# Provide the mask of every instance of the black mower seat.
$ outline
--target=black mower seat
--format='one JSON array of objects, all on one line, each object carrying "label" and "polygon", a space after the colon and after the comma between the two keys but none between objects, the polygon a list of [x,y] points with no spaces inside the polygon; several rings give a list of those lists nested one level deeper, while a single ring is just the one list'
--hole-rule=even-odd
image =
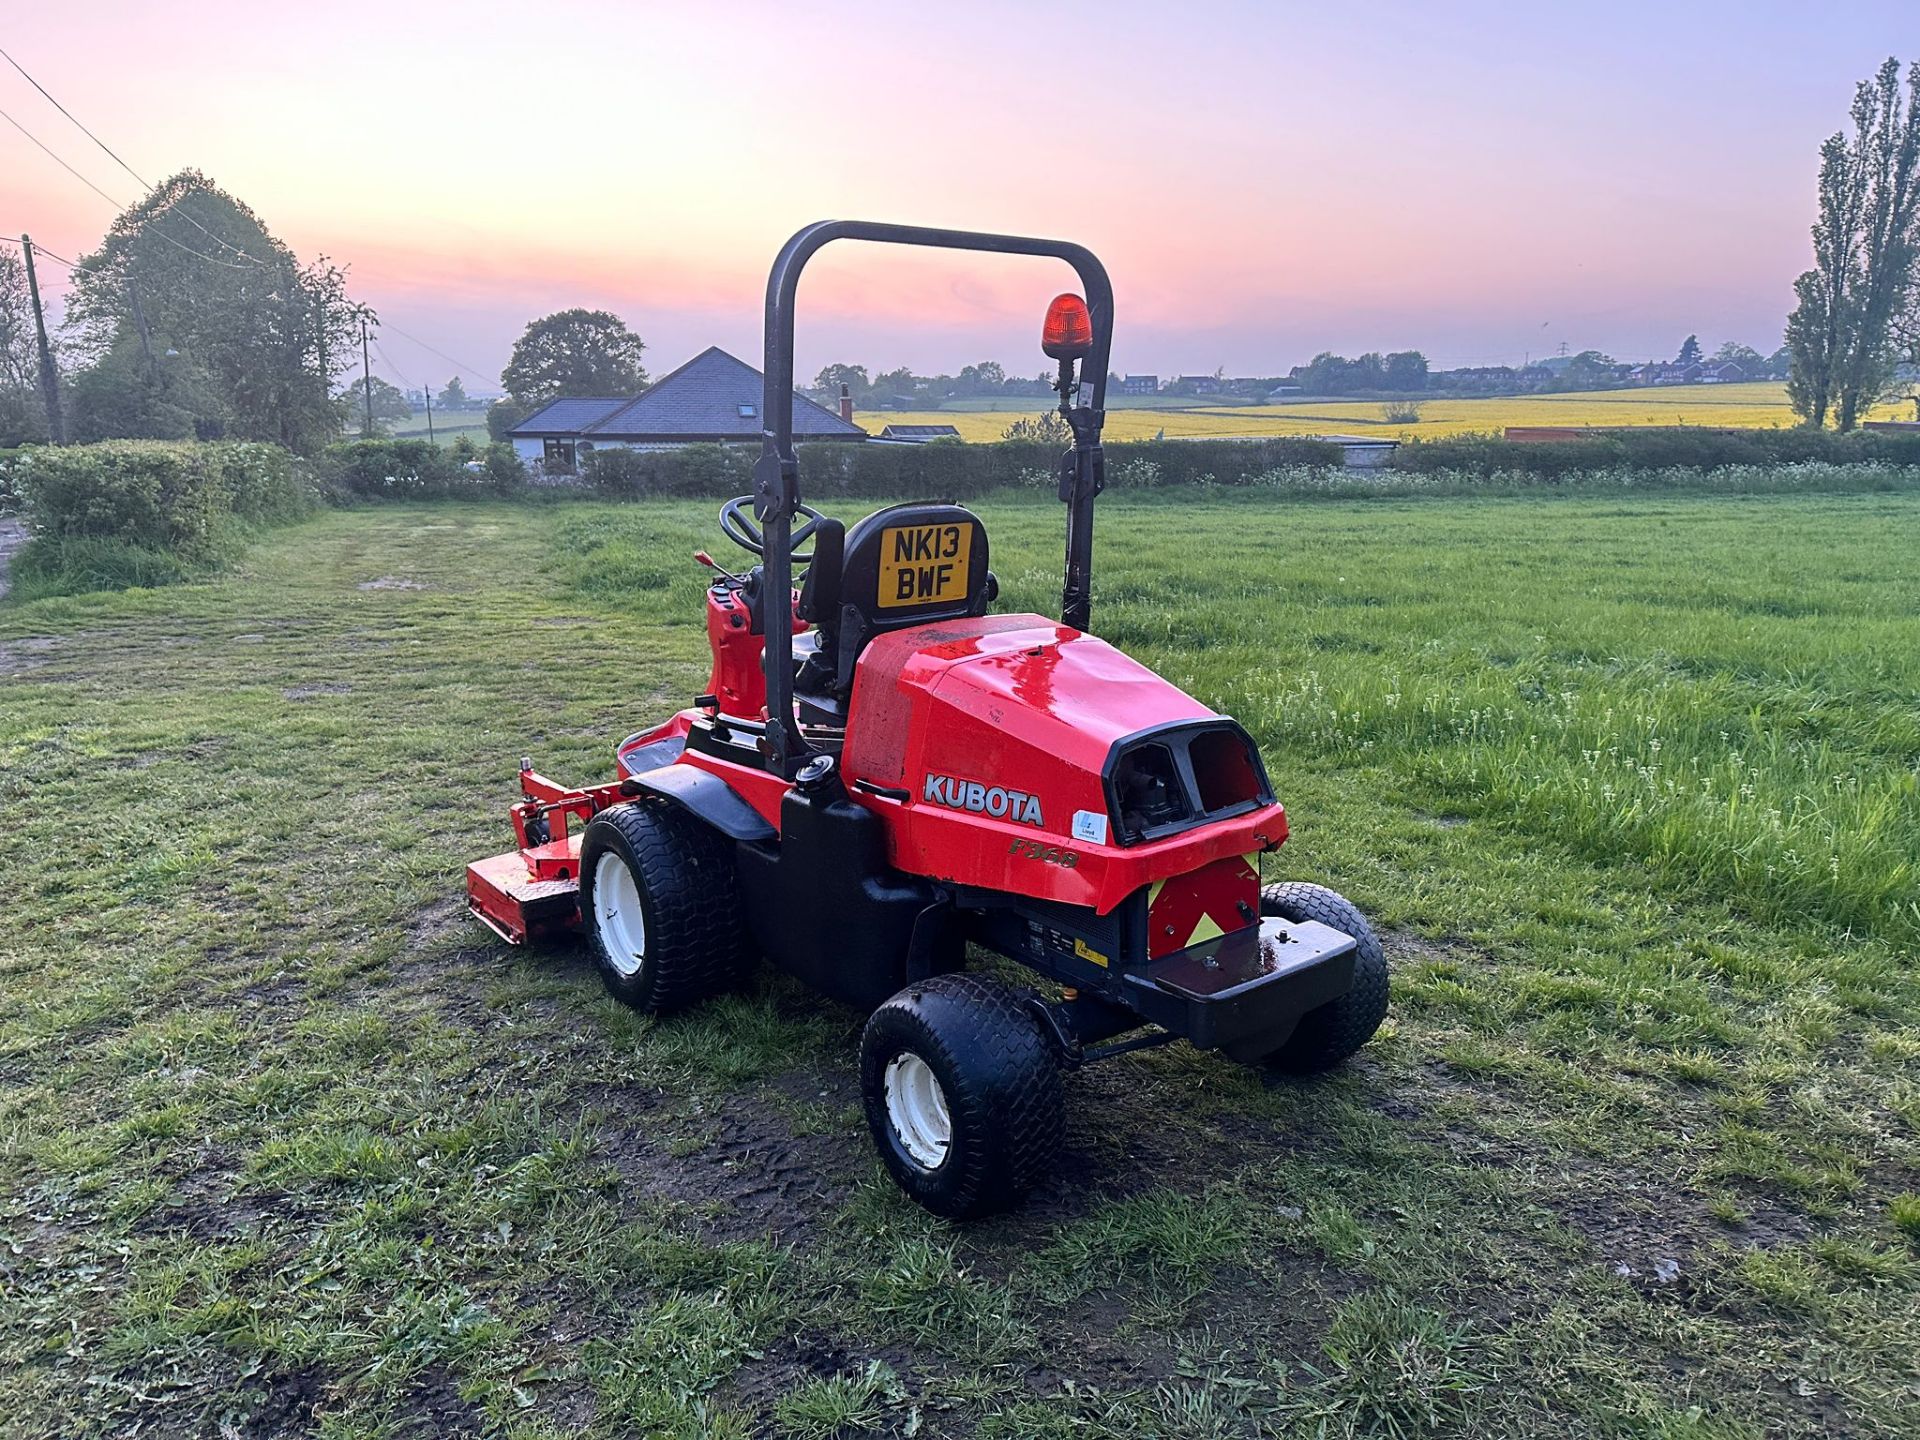
[{"label": "black mower seat", "polygon": [[801,597],[801,614],[813,617],[819,631],[820,661],[805,668],[808,678],[839,696],[847,693],[859,654],[873,635],[936,621],[984,616],[998,589],[990,568],[987,529],[973,512],[954,504],[911,502],[882,509],[859,520],[846,535],[837,573],[823,573],[823,562],[830,563],[830,545],[810,568]]}]

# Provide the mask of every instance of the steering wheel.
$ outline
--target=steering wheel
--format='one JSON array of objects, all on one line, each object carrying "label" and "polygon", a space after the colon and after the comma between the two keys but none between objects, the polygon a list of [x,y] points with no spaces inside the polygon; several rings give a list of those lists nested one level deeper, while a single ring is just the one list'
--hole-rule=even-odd
[{"label": "steering wheel", "polygon": [[[753,554],[763,556],[765,552],[763,534],[752,513],[753,495],[745,495],[726,501],[719,512],[720,528],[728,539]],[[801,566],[809,565],[814,557],[812,552],[800,553],[799,547],[811,538],[819,522],[825,518],[821,513],[804,504],[798,504],[795,511],[807,520],[790,533],[791,563]]]}]

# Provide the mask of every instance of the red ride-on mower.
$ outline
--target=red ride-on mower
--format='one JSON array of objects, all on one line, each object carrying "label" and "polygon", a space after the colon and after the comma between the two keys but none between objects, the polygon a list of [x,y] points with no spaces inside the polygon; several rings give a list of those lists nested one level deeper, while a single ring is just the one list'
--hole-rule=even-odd
[{"label": "red ride-on mower", "polygon": [[[1246,1063],[1310,1073],[1343,1061],[1371,1037],[1387,1010],[1388,974],[1380,946],[1360,912],[1331,890],[1293,882],[1260,887],[1257,858],[1287,839],[1287,819],[1247,732],[1088,632],[1093,503],[1103,484],[1100,436],[1114,305],[1105,268],[1078,244],[857,222],[822,222],[793,236],[770,272],[765,325],[764,443],[751,494],[722,507],[721,529],[759,561],[737,576],[698,554],[717,577],[705,596],[713,678],[692,706],[617,746],[617,779],[575,790],[521,767],[516,849],[468,867],[469,906],[509,942],[581,925],[612,995],[649,1013],[689,1006],[738,982],[757,952],[815,988],[870,1013],[860,1045],[865,1112],[886,1167],[908,1195],[942,1216],[971,1217],[1011,1204],[1043,1174],[1062,1138],[1061,1069],[1182,1038]],[[1073,441],[1058,471],[1068,521],[1062,618],[988,612],[997,592],[983,521],[955,503],[910,503],[879,510],[848,528],[802,504],[792,435],[794,302],[801,269],[822,245],[841,238],[1059,258],[1076,269],[1086,296],[1060,295],[1042,332]],[[969,944],[1002,954],[1050,981],[1040,994],[965,972]]]}]

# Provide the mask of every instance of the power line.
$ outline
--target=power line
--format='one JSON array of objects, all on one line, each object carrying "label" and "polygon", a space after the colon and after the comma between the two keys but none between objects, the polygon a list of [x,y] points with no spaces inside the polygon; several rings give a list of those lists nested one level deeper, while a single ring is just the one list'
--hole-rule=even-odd
[{"label": "power line", "polygon": [[[35,243],[34,248],[36,254],[55,261],[71,269],[76,267],[75,263],[47,249],[42,245]],[[0,236],[0,241],[24,246],[24,237]]]},{"label": "power line", "polygon": [[[245,269],[261,264],[248,255],[248,266],[203,253],[179,241],[159,228],[159,221],[170,215],[178,214],[204,231],[205,227],[197,226],[191,216],[170,206],[154,215],[152,233],[173,246],[208,263],[234,269]],[[28,139],[74,177],[118,210],[123,210],[127,207],[96,185],[49,147],[4,109],[0,109],[0,116],[6,119]]]},{"label": "power line", "polygon": [[453,365],[458,369],[466,372],[470,377],[488,384],[488,372],[467,363],[408,333],[392,322],[383,317],[380,323],[383,328],[392,330],[397,334]]},{"label": "power line", "polygon": [[117,200],[92,182],[62,158],[4,109],[0,109],[0,116],[6,119],[28,139],[63,168],[118,210],[124,208]]},{"label": "power line", "polygon": [[383,361],[395,374],[402,384],[411,388],[413,382],[388,355],[378,340],[374,338],[372,345],[374,352],[380,355]]},{"label": "power line", "polygon": [[4,58],[57,109],[123,169],[146,189],[154,188],[71,113],[6,51],[0,47],[0,56]]},{"label": "power line", "polygon": [[[67,119],[149,193],[157,188],[140,175],[71,112],[6,51],[0,48],[0,55]],[[180,216],[217,243],[257,265],[263,263],[238,246],[210,230],[184,210],[177,210]],[[165,213],[177,213],[171,205]]]}]

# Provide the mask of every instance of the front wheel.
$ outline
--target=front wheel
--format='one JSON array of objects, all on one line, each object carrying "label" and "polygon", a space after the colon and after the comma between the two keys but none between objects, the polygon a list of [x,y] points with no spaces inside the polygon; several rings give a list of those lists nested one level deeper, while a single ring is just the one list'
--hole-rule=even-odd
[{"label": "front wheel", "polygon": [[598,814],[586,828],[581,842],[579,892],[581,915],[602,981],[612,996],[645,1013],[665,1013],[703,1000],[732,984],[746,966],[750,952],[730,842],[691,815],[662,804],[641,801],[618,804]]},{"label": "front wheel", "polygon": [[1274,1069],[1297,1074],[1326,1070],[1353,1056],[1374,1034],[1388,1012],[1389,974],[1383,948],[1362,913],[1342,896],[1326,887],[1304,882],[1282,882],[1261,889],[1260,913],[1294,922],[1316,921],[1355,938],[1353,987],[1344,995],[1320,1006],[1301,1017],[1288,1041],[1260,1062]]},{"label": "front wheel", "polygon": [[1011,1207],[1046,1174],[1063,1140],[1063,1100],[1058,1067],[1039,1026],[1006,987],[973,975],[945,974],[912,984],[881,1005],[869,1019],[860,1042],[863,1108],[883,1162],[903,1192],[929,1210],[950,1219],[970,1219]]}]

